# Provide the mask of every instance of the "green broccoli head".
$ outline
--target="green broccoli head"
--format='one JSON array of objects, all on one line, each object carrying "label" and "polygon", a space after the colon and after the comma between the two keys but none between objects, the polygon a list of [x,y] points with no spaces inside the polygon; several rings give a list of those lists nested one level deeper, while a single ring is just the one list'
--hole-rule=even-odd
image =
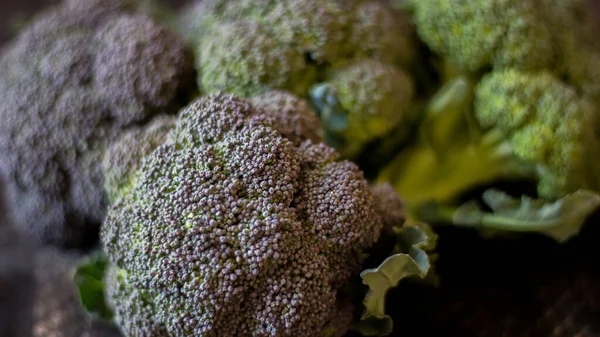
[{"label": "green broccoli head", "polygon": [[411,77],[401,70],[391,65],[370,59],[365,59],[334,72],[332,77],[326,82],[315,86],[311,89],[311,97],[313,104],[320,115],[327,132],[334,138],[340,139],[337,148],[346,155],[351,157],[366,143],[385,135],[401,123],[408,123],[410,119],[411,105],[415,95],[414,85]]},{"label": "green broccoli head", "polygon": [[334,0],[312,1],[284,0],[275,2],[271,10],[264,14],[265,22],[273,24],[283,40],[293,47],[299,50],[317,64],[332,64],[348,57],[353,51],[353,47],[350,42],[351,31],[357,4],[360,0],[354,0],[346,1]]},{"label": "green broccoli head", "polygon": [[526,73],[515,70],[508,70],[500,72],[493,72],[483,78],[477,87],[475,93],[475,117],[484,128],[494,128],[506,134],[514,154],[522,160],[535,166],[539,180],[538,187],[538,194],[545,198],[553,199],[582,188],[598,188],[600,181],[598,174],[600,167],[589,160],[600,148],[600,141],[597,135],[597,108],[578,94],[576,90],[547,72]]},{"label": "green broccoli head", "polygon": [[204,31],[208,28],[220,22],[230,22],[242,19],[252,19],[268,25],[276,31],[279,38],[283,43],[301,52],[313,61],[320,64],[338,61],[352,52],[349,42],[350,28],[355,18],[356,4],[363,0],[341,1],[337,0],[312,1],[284,0],[280,1],[268,0],[246,0],[236,1],[210,0],[204,1],[197,5],[198,10],[196,20],[186,13],[181,16],[190,24],[184,24],[183,33],[187,35],[192,34],[198,36],[194,32]]},{"label": "green broccoli head", "polygon": [[363,1],[358,5],[354,11],[355,15],[354,21],[352,22],[350,35],[351,41],[353,59],[369,58],[378,60],[382,62],[395,65],[404,69],[408,68],[415,57],[416,47],[416,43],[413,29],[407,16],[403,13],[399,11],[394,11],[389,5],[382,1]]},{"label": "green broccoli head", "polygon": [[456,65],[464,70],[477,71],[492,66],[498,68],[512,67],[524,70],[541,69],[549,67],[556,54],[555,46],[553,42],[553,26],[547,23],[548,16],[542,3],[536,0],[476,0],[411,0],[408,4],[412,11],[418,34],[427,45],[438,53],[447,57]]},{"label": "green broccoli head", "polygon": [[251,336],[341,336],[349,327],[352,308],[340,289],[360,267],[365,252],[379,237],[383,222],[375,211],[369,185],[356,165],[339,159],[335,151],[323,143],[313,143],[309,138],[297,146],[278,132],[276,120],[247,101],[232,95],[217,94],[199,99],[183,110],[165,143],[143,158],[134,176],[132,186],[118,196],[110,210],[101,231],[101,240],[112,265],[107,281],[107,295],[115,313],[115,319],[126,334],[162,336]]},{"label": "green broccoli head", "polygon": [[210,93],[220,90],[248,97],[265,87],[287,90],[305,97],[309,85],[324,77],[325,70],[333,66],[338,66],[362,58],[372,58],[396,65],[406,66],[413,60],[415,47],[412,30],[407,19],[379,1],[372,0],[364,1],[360,0],[344,1],[339,0],[311,1],[286,0],[282,1],[247,0],[231,2],[219,0],[196,2],[182,13],[180,32],[195,47],[198,61],[197,67],[202,85]]},{"label": "green broccoli head", "polygon": [[[424,221],[448,223],[482,229],[488,234],[500,231],[542,233],[563,242],[578,232],[586,218],[597,208],[600,197],[595,191],[600,190],[599,165],[592,160],[600,148],[597,102],[548,71],[521,71],[514,69],[492,71],[476,83],[462,76],[447,83],[433,99],[425,111],[418,140],[401,151],[381,172],[377,179],[390,182],[405,201],[412,215]],[[455,203],[470,193],[491,186],[480,198],[494,212],[489,215],[475,200],[457,208]],[[519,182],[520,199],[509,197],[507,193],[495,191],[493,187],[501,181]]]},{"label": "green broccoli head", "polygon": [[312,66],[307,63],[304,56],[299,50],[295,49],[278,39],[274,30],[268,25],[255,20],[241,20],[221,24],[214,26],[209,35],[204,38],[197,51],[197,65],[199,73],[199,85],[207,93],[227,92],[246,97],[258,94],[269,88],[284,89],[298,95],[306,92],[316,73]]},{"label": "green broccoli head", "polygon": [[38,15],[0,55],[0,98],[4,103],[0,105],[0,171],[6,175],[9,198],[15,218],[25,231],[45,242],[61,245],[78,246],[95,235],[108,205],[103,190],[103,177],[100,167],[102,152],[119,133],[133,123],[144,123],[149,117],[162,112],[175,112],[180,106],[181,95],[193,87],[193,63],[191,54],[173,33],[144,14],[129,10],[126,2],[88,0],[65,2]]},{"label": "green broccoli head", "polygon": [[[317,89],[318,100],[330,99],[330,87],[337,85],[345,100],[339,114],[356,116],[349,127],[348,139],[353,138],[353,144],[344,145],[344,137],[328,137],[327,141],[350,158],[368,142],[380,137],[398,124],[416,91],[406,69],[413,65],[417,49],[416,37],[408,19],[385,2],[374,0],[354,0],[350,1],[332,0],[317,1],[307,0],[286,0],[282,1],[262,0],[227,1],[213,0],[196,3],[182,13],[181,33],[195,46],[199,85],[207,94],[230,93],[248,98],[272,90],[287,91],[304,99],[314,95],[313,90]],[[392,105],[401,102],[398,114],[391,113]],[[342,84],[348,78],[350,85]],[[364,85],[357,84],[364,79]]]}]

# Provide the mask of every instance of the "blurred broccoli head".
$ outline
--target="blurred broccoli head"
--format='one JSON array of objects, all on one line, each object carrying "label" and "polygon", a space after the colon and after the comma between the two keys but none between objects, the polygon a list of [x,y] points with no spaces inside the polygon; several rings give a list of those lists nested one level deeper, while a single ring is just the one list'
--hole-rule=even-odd
[{"label": "blurred broccoli head", "polygon": [[513,153],[519,158],[534,165],[539,176],[538,193],[544,198],[556,198],[580,188],[599,188],[598,166],[589,160],[599,149],[597,108],[577,93],[574,89],[547,72],[533,73],[526,73],[513,70],[499,72],[494,72],[484,77],[475,90],[475,110],[477,119],[484,128],[495,128],[508,136]]},{"label": "blurred broccoli head", "polygon": [[[479,187],[484,187],[503,181],[529,182],[523,185],[522,194],[536,193],[529,188],[535,187],[541,204],[545,205],[581,190],[597,190],[599,186],[597,163],[587,158],[593,158],[600,147],[598,127],[598,106],[596,101],[548,71],[520,71],[516,69],[494,70],[476,82],[464,77],[459,77],[447,83],[434,97],[425,110],[417,141],[404,149],[381,171],[378,180],[391,182],[413,212],[426,212],[429,203],[451,204],[463,195]],[[532,229],[527,227],[520,230]]]},{"label": "blurred broccoli head", "polygon": [[415,91],[412,78],[401,70],[393,66],[370,59],[365,59],[334,72],[332,77],[326,82],[315,86],[311,89],[311,99],[319,114],[327,131],[332,137],[341,139],[339,147],[341,151],[350,156],[363,145],[368,142],[385,135],[393,129],[400,123],[408,123],[412,118],[410,114]]},{"label": "blurred broccoli head", "polygon": [[297,146],[301,144],[304,140],[309,139],[314,143],[325,141],[322,135],[322,127],[317,115],[312,109],[308,102],[303,99],[286,92],[275,90],[271,90],[261,94],[250,98],[250,102],[258,109],[262,109],[264,114],[273,117],[276,128],[281,134]]},{"label": "blurred broccoli head", "polygon": [[349,327],[351,306],[341,294],[341,288],[360,267],[365,252],[379,237],[383,222],[375,211],[369,185],[356,165],[346,161],[338,161],[336,152],[324,144],[305,140],[298,147],[279,132],[276,120],[249,102],[232,95],[219,94],[201,98],[183,110],[165,143],[143,158],[133,178],[132,186],[120,194],[111,208],[101,231],[103,247],[112,263],[107,292],[117,323],[129,335],[182,336],[216,335],[221,336],[341,336]]},{"label": "blurred broccoli head", "polygon": [[191,58],[183,44],[175,38],[170,30],[144,15],[129,16],[121,15],[106,22],[97,32],[96,37],[99,45],[94,65],[94,86],[100,90],[104,99],[110,105],[110,109],[123,124],[142,121],[161,110],[166,109],[176,101],[183,85],[189,86],[190,82],[186,83],[181,81],[190,79],[191,72],[189,66]]},{"label": "blurred broccoli head", "polygon": [[95,232],[106,210],[106,201],[102,190],[103,176],[100,167],[102,152],[119,133],[131,123],[143,123],[151,116],[158,113],[176,111],[180,105],[181,94],[193,87],[193,62],[190,54],[177,37],[162,26],[143,14],[125,10],[125,2],[90,1],[70,1],[49,9],[37,16],[3,52],[0,58],[0,97],[4,103],[0,107],[0,115],[4,121],[0,126],[0,169],[7,177],[12,210],[22,227],[45,242],[78,247],[90,234]]},{"label": "blurred broccoli head", "polygon": [[431,49],[447,57],[455,64],[464,70],[475,71],[492,66],[500,68],[513,67],[525,70],[547,68],[552,62],[556,52],[553,45],[553,26],[548,23],[548,16],[544,6],[536,0],[418,0],[410,0],[408,5],[412,11],[418,34]]},{"label": "blurred broccoli head", "polygon": [[415,57],[416,50],[414,33],[409,20],[402,12],[393,10],[383,1],[363,1],[357,7],[354,12],[355,16],[352,26],[352,30],[350,35],[352,48],[353,58],[370,58],[402,67],[408,67]]},{"label": "blurred broccoli head", "polygon": [[360,58],[373,58],[396,65],[407,66],[414,57],[413,33],[406,18],[380,2],[372,0],[364,1],[360,0],[344,1],[339,0],[309,1],[286,0],[282,1],[247,0],[231,2],[219,0],[197,2],[182,12],[180,32],[195,47],[198,60],[197,67],[202,85],[208,93],[224,91],[248,97],[266,88],[284,89],[305,97],[310,85],[324,77],[324,72],[327,68],[344,64]]},{"label": "blurred broccoli head", "polygon": [[258,94],[269,88],[284,89],[297,94],[301,94],[307,91],[310,83],[315,74],[314,69],[306,63],[304,55],[298,50],[293,48],[278,39],[271,27],[258,21],[250,21],[246,20],[224,23],[214,27],[198,48],[197,57],[198,70],[200,75],[199,84],[206,93],[228,92],[247,97]]},{"label": "blurred broccoli head", "polygon": [[310,57],[315,63],[334,63],[348,56],[352,51],[352,46],[349,42],[357,1],[324,0],[320,1],[292,0],[275,1],[270,11],[264,14],[264,20],[268,23],[272,23],[276,28],[282,39]]},{"label": "blurred broccoli head", "polygon": [[184,13],[185,22],[190,22],[186,26],[192,29],[184,30],[184,34],[188,35],[203,31],[206,33],[206,28],[221,22],[230,22],[242,19],[254,19],[272,27],[282,42],[304,54],[313,61],[320,64],[336,61],[343,57],[347,57],[351,51],[351,47],[349,43],[350,27],[353,22],[356,8],[357,0],[345,1],[335,0],[313,1],[284,0],[280,1],[266,0],[246,0],[236,1],[210,0],[203,1],[198,5],[197,16],[193,21],[189,14]]}]

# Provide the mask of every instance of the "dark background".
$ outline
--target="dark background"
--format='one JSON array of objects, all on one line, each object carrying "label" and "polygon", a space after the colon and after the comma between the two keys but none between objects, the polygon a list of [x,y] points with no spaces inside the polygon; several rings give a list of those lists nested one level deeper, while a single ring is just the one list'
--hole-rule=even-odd
[{"label": "dark background", "polygon": [[[513,337],[600,337],[600,256],[598,241],[600,237],[600,215],[595,215],[588,223],[583,233],[576,239],[565,245],[560,245],[542,237],[528,237],[512,241],[498,240],[484,241],[473,232],[453,229],[440,229],[438,272],[442,280],[437,290],[425,285],[407,283],[390,294],[388,304],[393,307],[393,314],[396,327],[394,335],[410,336]],[[16,309],[31,299],[30,287],[35,281],[27,261],[31,261],[26,249],[17,247],[19,241],[1,240],[10,237],[1,229],[7,221],[0,196],[0,336],[25,336],[9,323],[16,320],[27,321],[26,313]],[[34,11],[59,1],[23,0],[0,0],[0,44],[7,41],[13,32],[12,28]],[[167,2],[174,7],[180,6],[186,0],[175,0]],[[592,1],[600,15],[600,1]],[[65,332],[56,336],[73,337]]]}]

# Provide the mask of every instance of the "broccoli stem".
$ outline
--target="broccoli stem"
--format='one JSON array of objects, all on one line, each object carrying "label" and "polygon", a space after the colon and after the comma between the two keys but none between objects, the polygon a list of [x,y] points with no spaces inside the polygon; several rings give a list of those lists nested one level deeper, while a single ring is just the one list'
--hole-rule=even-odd
[{"label": "broccoli stem", "polygon": [[472,144],[464,144],[452,145],[452,153],[445,155],[440,155],[432,148],[424,144],[420,144],[401,153],[380,173],[379,180],[391,182],[399,194],[403,196],[408,206],[421,204],[428,201],[450,201],[458,195],[472,188],[485,184],[502,177],[519,177],[523,171],[522,166],[512,155],[509,144],[502,140],[497,132],[491,132],[484,135],[481,142]]},{"label": "broccoli stem", "polygon": [[403,196],[409,211],[429,201],[448,202],[472,188],[482,186],[500,178],[515,178],[530,177],[532,172],[530,167],[516,158],[513,154],[510,143],[500,131],[493,129],[485,132],[480,129],[472,114],[473,81],[465,77],[458,77],[441,88],[437,94],[432,98],[421,126],[421,136],[416,142],[399,153],[379,174],[378,181],[387,181],[392,183],[399,194]]}]

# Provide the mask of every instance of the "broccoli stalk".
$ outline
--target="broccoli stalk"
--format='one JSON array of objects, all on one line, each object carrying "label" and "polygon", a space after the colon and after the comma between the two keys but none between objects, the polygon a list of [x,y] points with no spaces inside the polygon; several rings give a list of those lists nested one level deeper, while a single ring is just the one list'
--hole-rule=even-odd
[{"label": "broccoli stalk", "polygon": [[378,181],[391,181],[405,200],[409,208],[433,200],[444,202],[450,201],[475,186],[486,184],[501,177],[524,177],[531,171],[531,167],[512,155],[511,147],[499,130],[492,130],[484,133],[470,116],[474,86],[472,80],[466,77],[458,77],[445,84],[433,98],[426,109],[416,144],[412,144],[394,158],[379,174]]},{"label": "broccoli stalk", "polygon": [[[564,241],[578,232],[586,218],[599,206],[597,193],[591,191],[599,185],[594,164],[586,164],[588,154],[598,148],[591,121],[596,117],[595,110],[590,110],[586,99],[577,96],[570,88],[546,73],[526,73],[510,70],[494,72],[483,77],[475,86],[474,81],[466,77],[459,77],[446,84],[431,101],[422,124],[418,140],[402,152],[381,171],[377,181],[390,181],[405,200],[408,210],[421,220],[431,222],[448,222],[454,225],[517,232],[536,232],[548,235],[559,241]],[[493,214],[467,207],[454,208],[453,202],[476,188],[488,186],[500,180],[531,181],[536,184],[539,201],[523,195],[520,202],[512,201],[508,213],[493,200],[494,192],[483,193]],[[575,201],[580,202],[577,208],[568,209]],[[564,221],[566,215],[573,221]]]}]

